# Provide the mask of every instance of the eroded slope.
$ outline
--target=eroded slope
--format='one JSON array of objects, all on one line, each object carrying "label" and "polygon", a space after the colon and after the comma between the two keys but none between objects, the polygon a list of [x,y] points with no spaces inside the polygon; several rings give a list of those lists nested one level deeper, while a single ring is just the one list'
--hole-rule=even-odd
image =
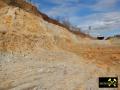
[{"label": "eroded slope", "polygon": [[[32,13],[25,9],[31,9],[29,8],[24,9],[23,1],[17,0],[18,5],[23,5],[23,7],[16,7],[16,3],[9,3],[9,0],[1,0],[0,4],[2,7],[0,10],[0,90],[101,90],[98,86],[98,76],[120,76],[119,67],[120,69],[120,47],[113,45],[108,41],[104,41],[90,40],[87,36],[86,38],[82,38],[70,32],[65,28],[60,26],[60,25],[48,22],[49,20],[45,21],[45,19],[41,14],[37,15],[32,12]],[[113,90],[115,89],[110,89]]]}]

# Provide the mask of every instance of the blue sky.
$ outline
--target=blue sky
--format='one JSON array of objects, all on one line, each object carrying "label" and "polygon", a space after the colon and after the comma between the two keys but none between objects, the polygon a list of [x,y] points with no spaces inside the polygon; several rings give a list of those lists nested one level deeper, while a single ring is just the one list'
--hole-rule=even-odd
[{"label": "blue sky", "polygon": [[[41,11],[45,13],[50,17],[55,18],[65,18],[69,20],[72,24],[78,26],[76,27],[80,27],[83,31],[88,32],[92,35],[96,36],[99,35],[103,35],[108,36],[116,34],[120,34],[120,0],[32,0],[32,1],[39,9]],[[88,31],[88,27],[91,26],[92,28],[92,30],[90,31]]]}]

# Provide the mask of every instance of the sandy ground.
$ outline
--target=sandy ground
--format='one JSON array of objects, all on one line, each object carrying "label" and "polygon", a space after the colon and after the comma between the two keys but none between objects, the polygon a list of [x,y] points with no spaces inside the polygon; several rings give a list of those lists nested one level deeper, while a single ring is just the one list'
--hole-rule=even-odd
[{"label": "sandy ground", "polygon": [[110,45],[106,46],[92,44],[90,45],[81,45],[81,47],[72,49],[71,50],[61,50],[57,51],[51,50],[53,51],[44,50],[44,49],[39,52],[35,53],[27,54],[20,55],[20,54],[1,53],[0,62],[0,90],[119,90],[120,88],[118,89],[100,89],[98,86],[98,77],[103,76],[103,77],[110,76],[110,77],[115,76],[120,77],[120,47],[118,46],[114,46]]}]

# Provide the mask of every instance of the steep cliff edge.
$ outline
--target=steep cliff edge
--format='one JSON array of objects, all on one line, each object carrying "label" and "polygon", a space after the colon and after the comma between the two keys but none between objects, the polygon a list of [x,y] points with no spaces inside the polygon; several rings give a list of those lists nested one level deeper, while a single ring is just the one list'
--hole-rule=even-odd
[{"label": "steep cliff edge", "polygon": [[[30,13],[37,15],[37,16],[41,16],[44,20],[48,22],[62,27],[65,28],[71,32],[75,34],[76,34],[81,37],[85,37],[93,39],[94,38],[82,32],[74,31],[70,31],[69,28],[62,24],[57,21],[57,20],[50,18],[45,14],[39,11],[36,7],[37,6],[32,5],[32,4],[27,2],[24,0],[0,0],[3,2],[8,5],[15,6],[20,8]],[[4,6],[6,5],[1,4]]]},{"label": "steep cliff edge", "polygon": [[[27,50],[32,49],[37,47],[50,49],[57,49],[58,46],[62,47],[65,45],[65,47],[69,47],[72,43],[73,42],[78,43],[79,40],[77,35],[75,35],[65,28],[58,24],[61,24],[49,18],[45,15],[41,13],[33,6],[32,5],[21,0],[3,0],[2,8],[0,10],[0,35],[1,39],[0,46],[1,50],[5,51],[16,50]],[[14,1],[15,2],[10,2],[10,1]],[[63,44],[64,42],[64,45]]]}]

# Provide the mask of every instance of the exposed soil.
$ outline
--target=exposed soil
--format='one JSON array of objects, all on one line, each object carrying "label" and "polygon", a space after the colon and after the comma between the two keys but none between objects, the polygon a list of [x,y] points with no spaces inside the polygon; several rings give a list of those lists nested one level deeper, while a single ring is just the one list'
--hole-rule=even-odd
[{"label": "exposed soil", "polygon": [[[98,78],[102,76],[102,77],[115,76],[120,78],[120,44],[114,42],[119,42],[119,39],[111,40],[93,40],[86,36],[84,38],[77,34],[77,35],[71,32],[65,28],[60,26],[57,24],[51,23],[47,21],[42,17],[29,12],[22,8],[17,7],[14,5],[12,6],[2,2],[4,1],[2,0],[1,4],[2,8],[0,8],[0,90],[120,90],[120,87],[113,89],[115,88],[106,89],[108,88],[102,89],[98,87]],[[120,82],[119,85],[120,86]]]}]

